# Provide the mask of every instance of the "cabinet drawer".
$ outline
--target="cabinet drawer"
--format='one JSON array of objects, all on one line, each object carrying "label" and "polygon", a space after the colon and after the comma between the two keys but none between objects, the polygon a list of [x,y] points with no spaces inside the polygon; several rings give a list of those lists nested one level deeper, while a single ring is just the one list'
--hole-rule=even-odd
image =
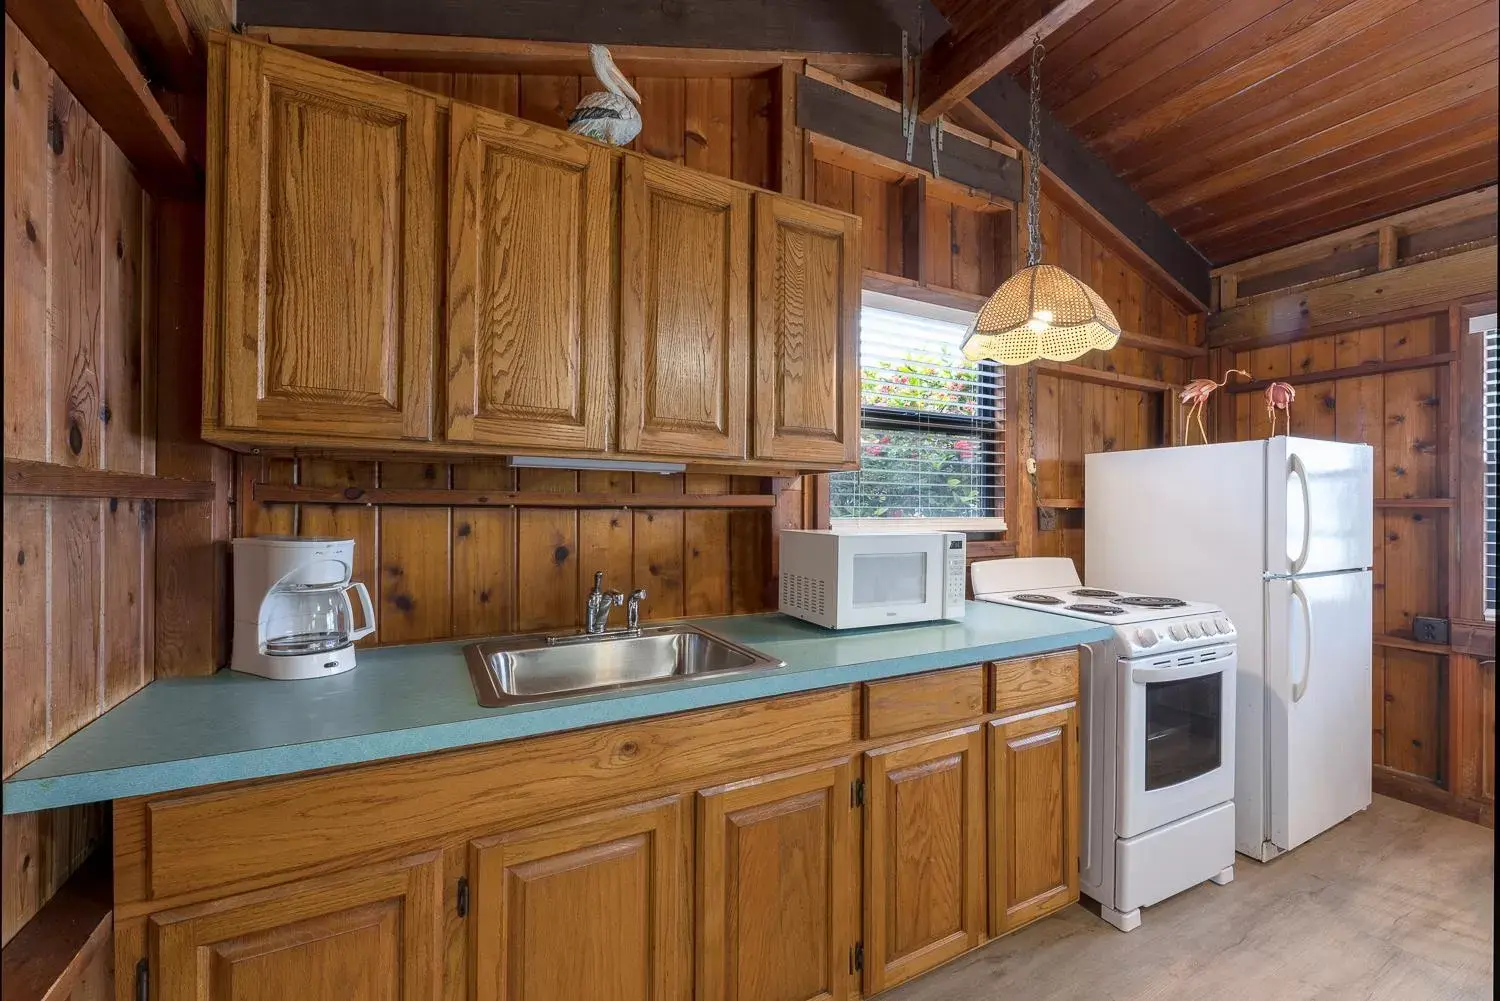
[{"label": "cabinet drawer", "polygon": [[946,670],[914,676],[867,683],[863,686],[865,738],[874,738],[954,724],[983,714],[984,673],[981,664],[971,667]]},{"label": "cabinet drawer", "polygon": [[1075,649],[1056,653],[993,663],[992,701],[991,712],[1001,713],[1077,700],[1079,691],[1079,655]]}]

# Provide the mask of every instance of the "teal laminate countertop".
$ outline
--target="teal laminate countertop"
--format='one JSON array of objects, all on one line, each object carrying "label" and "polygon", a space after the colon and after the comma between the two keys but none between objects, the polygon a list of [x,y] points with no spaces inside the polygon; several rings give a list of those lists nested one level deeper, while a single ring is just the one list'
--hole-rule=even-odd
[{"label": "teal laminate countertop", "polygon": [[14,774],[3,786],[3,811],[10,814],[374,761],[519,738],[1066,648],[1110,637],[1111,628],[1048,613],[969,601],[965,620],[834,632],[776,613],[689,620],[697,625],[787,662],[783,669],[719,679],[702,676],[630,690],[580,695],[548,704],[489,709],[478,705],[461,650],[470,640],[359,651],[356,669],[334,677],[297,681],[274,681],[224,670],[210,677],[157,680]]}]

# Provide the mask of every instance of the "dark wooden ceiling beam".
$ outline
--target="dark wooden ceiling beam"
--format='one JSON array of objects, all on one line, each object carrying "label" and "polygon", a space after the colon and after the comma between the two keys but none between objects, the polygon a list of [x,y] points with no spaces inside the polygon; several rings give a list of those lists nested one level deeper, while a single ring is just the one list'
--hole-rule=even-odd
[{"label": "dark wooden ceiling beam", "polygon": [[[1208,309],[1211,293],[1209,262],[1108,166],[1043,108],[1041,112],[1041,159],[1046,172],[1079,203],[1143,255],[1174,288],[1200,309]],[[1009,138],[1025,137],[1028,125],[1029,101],[1027,92],[1013,79],[1003,74],[983,84],[969,96],[971,104]]]},{"label": "dark wooden ceiling beam", "polygon": [[180,193],[198,184],[185,142],[148,87],[145,78],[111,24],[103,0],[9,0],[6,11],[72,93],[131,162],[142,185],[154,194]]},{"label": "dark wooden ceiling beam", "polygon": [[923,58],[918,97],[921,120],[929,123],[968,97],[974,90],[1028,54],[1035,40],[1044,41],[1099,0],[1021,0],[1011,3],[967,3],[945,0],[939,6],[950,17],[951,28]]},{"label": "dark wooden ceiling beam", "polygon": [[132,42],[141,50],[163,82],[179,92],[195,92],[201,88],[204,69],[202,53],[176,0],[108,0],[110,8]]}]

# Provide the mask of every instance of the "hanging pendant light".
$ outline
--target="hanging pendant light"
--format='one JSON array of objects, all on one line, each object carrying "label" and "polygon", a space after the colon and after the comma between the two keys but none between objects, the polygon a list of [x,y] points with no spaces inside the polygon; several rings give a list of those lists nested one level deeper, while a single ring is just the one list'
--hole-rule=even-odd
[{"label": "hanging pendant light", "polygon": [[1058,266],[1040,263],[1041,244],[1039,220],[1040,122],[1040,66],[1043,50],[1039,39],[1032,48],[1031,65],[1027,178],[1028,245],[1027,266],[1005,281],[989,298],[974,319],[962,345],[962,353],[971,360],[989,359],[1012,367],[1041,359],[1071,361],[1091,349],[1108,350],[1116,345],[1121,329],[1109,306],[1088,285]]}]

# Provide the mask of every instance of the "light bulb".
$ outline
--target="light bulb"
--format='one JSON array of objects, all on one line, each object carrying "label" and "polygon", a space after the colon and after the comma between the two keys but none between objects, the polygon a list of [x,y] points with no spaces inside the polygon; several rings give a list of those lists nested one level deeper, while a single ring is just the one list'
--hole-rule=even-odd
[{"label": "light bulb", "polygon": [[1035,319],[1042,321],[1043,324],[1050,324],[1054,317],[1052,311],[1044,309],[1039,309],[1033,315]]}]

